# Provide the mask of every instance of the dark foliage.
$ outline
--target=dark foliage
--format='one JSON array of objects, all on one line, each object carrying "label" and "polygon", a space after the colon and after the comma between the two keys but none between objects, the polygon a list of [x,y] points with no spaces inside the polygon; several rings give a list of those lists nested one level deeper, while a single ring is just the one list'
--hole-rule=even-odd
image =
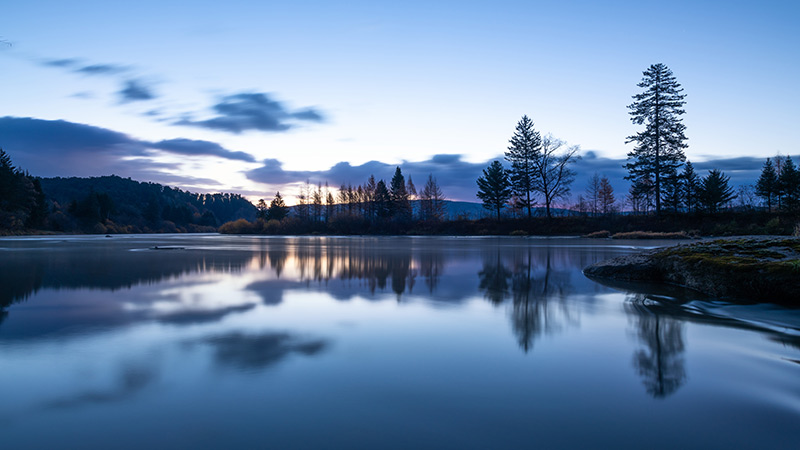
[{"label": "dark foliage", "polygon": [[713,213],[718,211],[736,197],[732,187],[729,184],[729,177],[720,171],[715,169],[710,171],[708,175],[702,179],[700,184],[699,195],[702,204],[706,211]]},{"label": "dark foliage", "polygon": [[477,179],[478,189],[477,197],[483,201],[484,208],[495,212],[498,220],[500,219],[500,213],[502,209],[511,197],[512,190],[507,171],[504,169],[499,161],[495,160],[487,168],[483,170],[483,175]]}]

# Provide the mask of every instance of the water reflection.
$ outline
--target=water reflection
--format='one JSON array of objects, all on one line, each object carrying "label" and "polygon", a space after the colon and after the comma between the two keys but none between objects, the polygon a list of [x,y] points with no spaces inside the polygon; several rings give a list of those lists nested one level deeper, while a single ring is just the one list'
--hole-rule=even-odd
[{"label": "water reflection", "polygon": [[478,272],[480,290],[484,292],[484,297],[492,303],[498,305],[511,298],[510,318],[512,329],[522,350],[527,353],[533,348],[534,341],[541,336],[554,333],[569,324],[578,324],[578,312],[574,305],[567,301],[567,297],[575,289],[571,281],[571,273],[575,269],[563,264],[554,265],[554,248],[538,249],[527,249],[506,252],[507,264],[499,251],[484,255],[482,271]]},{"label": "water reflection", "polygon": [[[53,436],[66,436],[95,448],[107,448],[109,442],[124,442],[131,447],[255,447],[288,448],[314,424],[312,447],[374,448],[393,441],[399,447],[451,446],[485,448],[525,445],[534,432],[545,447],[623,447],[656,442],[669,449],[689,446],[696,441],[676,439],[664,429],[689,429],[702,422],[705,442],[775,448],[796,430],[799,311],[752,305],[727,305],[658,286],[605,286],[581,276],[581,269],[591,262],[634,250],[603,242],[574,240],[423,238],[262,238],[214,236],[99,240],[71,238],[38,245],[19,243],[12,249],[0,238],[0,280],[5,303],[17,302],[0,311],[0,385],[13,386],[0,401],[0,426],[6,443],[30,442],[30,448],[51,448]],[[751,426],[730,430],[729,424],[754,409],[761,412]],[[683,409],[650,398],[672,398],[678,392]],[[748,427],[762,434],[744,442],[741,437]],[[155,251],[162,243],[185,250]],[[353,437],[353,424],[366,431]],[[590,424],[572,433],[575,423]],[[625,430],[637,430],[636,442]],[[651,426],[656,412],[660,427]],[[692,400],[691,391],[704,393]]]},{"label": "water reflection", "polygon": [[148,365],[136,364],[125,364],[120,369],[114,386],[105,390],[88,390],[69,396],[44,402],[45,409],[67,409],[102,404],[126,401],[154,383],[157,377],[156,369]]},{"label": "water reflection", "polygon": [[633,325],[633,334],[643,347],[635,351],[633,357],[633,364],[642,380],[648,394],[656,398],[664,398],[672,394],[682,386],[687,378],[685,368],[684,323],[658,311],[658,308],[647,307],[648,300],[641,294],[630,295],[625,307]]},{"label": "water reflection", "polygon": [[200,342],[213,348],[215,362],[222,368],[230,367],[239,371],[253,371],[263,369],[276,364],[294,353],[306,356],[315,356],[324,351],[330,344],[324,339],[311,339],[294,336],[288,333],[268,332],[257,334],[246,334],[239,332],[232,332],[220,335],[205,338]]}]

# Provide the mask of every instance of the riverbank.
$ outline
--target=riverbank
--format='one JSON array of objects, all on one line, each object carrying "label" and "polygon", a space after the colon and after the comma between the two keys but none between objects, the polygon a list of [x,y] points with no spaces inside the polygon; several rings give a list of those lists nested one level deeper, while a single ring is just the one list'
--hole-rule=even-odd
[{"label": "riverbank", "polygon": [[716,298],[736,298],[762,302],[776,302],[800,307],[800,238],[790,237],[749,236],[710,240],[648,251],[634,255],[628,255],[594,263],[583,270],[587,277],[623,281],[642,281],[667,283],[686,287]]}]

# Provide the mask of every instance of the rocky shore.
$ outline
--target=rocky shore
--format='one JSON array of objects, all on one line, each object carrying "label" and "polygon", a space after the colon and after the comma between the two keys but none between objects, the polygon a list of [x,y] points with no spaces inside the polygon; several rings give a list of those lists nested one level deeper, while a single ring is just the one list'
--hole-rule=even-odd
[{"label": "rocky shore", "polygon": [[660,282],[683,286],[716,298],[738,298],[752,301],[778,303],[800,306],[800,239],[785,237],[739,237],[712,240],[647,251],[639,254],[622,256],[593,264],[584,269],[584,274],[591,278],[631,281]]}]

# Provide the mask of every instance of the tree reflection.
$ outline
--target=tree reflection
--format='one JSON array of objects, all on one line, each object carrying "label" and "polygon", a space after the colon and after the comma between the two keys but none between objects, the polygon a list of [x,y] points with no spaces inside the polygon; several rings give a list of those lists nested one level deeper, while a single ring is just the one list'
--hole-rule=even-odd
[{"label": "tree reflection", "polygon": [[502,264],[500,253],[498,250],[494,259],[490,258],[484,259],[482,270],[478,273],[479,281],[479,289],[483,291],[486,299],[493,304],[498,305],[505,301],[509,296],[510,279],[512,278],[512,273]]},{"label": "tree reflection", "polygon": [[530,247],[522,251],[516,251],[510,254],[510,270],[504,263],[499,251],[484,258],[482,270],[478,273],[480,290],[484,291],[484,297],[494,304],[501,304],[510,296],[512,300],[510,311],[510,319],[513,331],[522,350],[527,353],[532,349],[535,341],[538,337],[558,331],[566,324],[577,322],[565,299],[571,288],[569,270],[555,268],[552,262],[553,255],[549,249],[534,252]]},{"label": "tree reflection", "polygon": [[640,376],[648,394],[656,398],[664,398],[672,394],[683,385],[686,379],[684,356],[684,328],[682,322],[657,311],[656,308],[647,307],[645,295],[635,294],[625,307],[634,323],[634,335],[644,347],[634,352],[633,359],[633,364]]}]

